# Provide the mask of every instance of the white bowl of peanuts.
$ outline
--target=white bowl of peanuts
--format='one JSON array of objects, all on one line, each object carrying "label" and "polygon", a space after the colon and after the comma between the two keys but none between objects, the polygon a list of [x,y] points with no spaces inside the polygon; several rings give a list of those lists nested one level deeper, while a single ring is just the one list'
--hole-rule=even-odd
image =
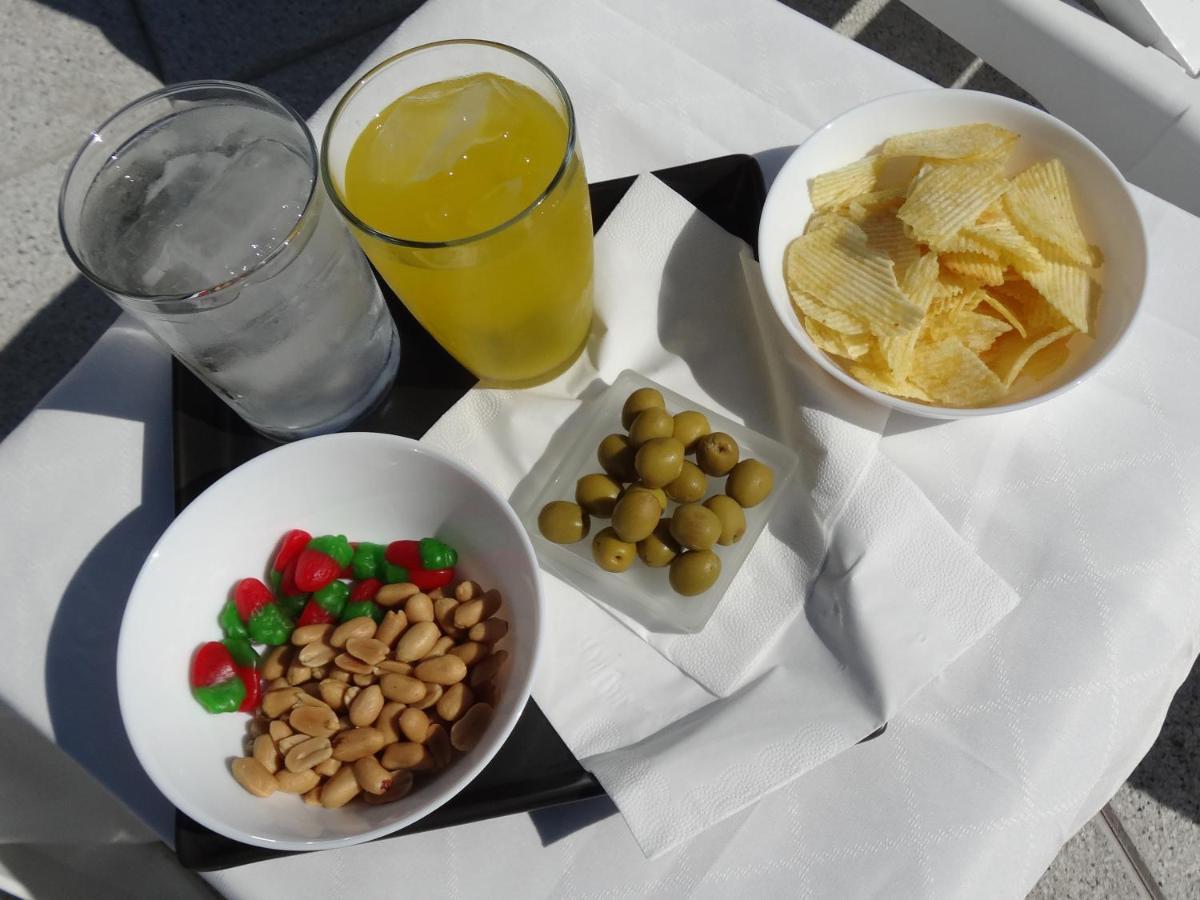
[{"label": "white bowl of peanuts", "polygon": [[[527,702],[541,642],[542,614],[537,562],[528,537],[505,499],[463,466],[416,442],[390,434],[348,433],[305,440],[270,451],[227,474],[187,507],[164,533],[145,563],[126,606],[118,648],[118,688],[122,717],[134,751],[153,782],[173,804],[202,825],[237,841],[280,850],[313,850],[353,845],[400,830],[446,803],[474,778],[505,742]],[[395,540],[433,536],[458,550],[451,582],[424,590],[398,579],[374,589],[375,616],[289,628],[287,642],[275,648],[258,644],[262,699],[255,712],[210,713],[196,701],[189,678],[199,646],[224,639],[218,616],[242,578],[268,580],[280,537],[293,529],[384,545]],[[361,587],[346,565],[340,575],[349,590]],[[291,570],[277,596],[302,579]]]}]

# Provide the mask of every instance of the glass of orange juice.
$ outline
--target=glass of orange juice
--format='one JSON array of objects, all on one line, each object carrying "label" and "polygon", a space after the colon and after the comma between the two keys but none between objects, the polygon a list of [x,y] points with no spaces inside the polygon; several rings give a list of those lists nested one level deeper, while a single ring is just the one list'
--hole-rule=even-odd
[{"label": "glass of orange juice", "polygon": [[538,60],[512,47],[484,41],[462,40],[425,44],[392,57],[368,72],[340,100],[326,129],[322,149],[322,178],[374,266],[420,323],[471,372],[489,382],[514,385],[546,377],[572,360],[587,339],[592,315],[592,231],[588,190],[571,101],[559,79]]}]

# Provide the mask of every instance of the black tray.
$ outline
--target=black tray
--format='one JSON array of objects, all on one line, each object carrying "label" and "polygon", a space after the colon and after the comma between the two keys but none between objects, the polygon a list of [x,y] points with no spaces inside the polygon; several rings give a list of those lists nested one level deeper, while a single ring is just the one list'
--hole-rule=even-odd
[{"label": "black tray", "polygon": [[[596,780],[580,766],[535,703],[531,699],[507,742],[486,768],[455,798],[414,825],[381,839],[580,800],[604,793]],[[224,473],[277,445],[249,428],[197,378],[176,362],[173,366],[173,422],[175,505],[177,513]],[[355,430],[386,432],[418,439],[475,383],[475,379],[441,348],[383,284],[383,291],[400,332],[402,352],[395,387],[380,408],[353,426]],[[728,231],[755,247],[765,189],[761,171],[752,156],[734,155],[659,171],[655,175]],[[175,833],[176,852],[182,865],[198,871],[217,870],[289,854],[240,843],[217,834],[177,811]],[[635,180],[630,177],[591,185],[590,190],[594,229],[600,227]]]}]

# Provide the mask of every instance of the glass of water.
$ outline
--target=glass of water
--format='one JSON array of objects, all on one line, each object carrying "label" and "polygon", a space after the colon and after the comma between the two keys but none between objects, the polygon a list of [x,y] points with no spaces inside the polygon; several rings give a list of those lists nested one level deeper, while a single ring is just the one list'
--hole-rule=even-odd
[{"label": "glass of water", "polygon": [[61,233],[68,252],[82,273],[136,318],[255,429],[274,439],[287,440],[343,429],[375,405],[392,386],[399,359],[399,337],[368,263],[327,198],[318,175],[317,151],[306,125],[288,105],[257,88],[231,82],[205,81],[169,86],[131,103],[95,130],[76,156],[63,185],[59,209]]}]

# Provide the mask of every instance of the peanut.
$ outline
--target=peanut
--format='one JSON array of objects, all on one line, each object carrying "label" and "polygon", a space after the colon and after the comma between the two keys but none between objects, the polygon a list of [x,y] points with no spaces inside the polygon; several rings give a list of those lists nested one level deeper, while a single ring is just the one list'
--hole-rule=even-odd
[{"label": "peanut", "polygon": [[465,752],[475,747],[491,720],[493,713],[493,708],[485,703],[476,703],[451,727],[450,740],[455,749]]},{"label": "peanut", "polygon": [[320,800],[323,807],[333,809],[342,807],[360,793],[360,789],[352,767],[344,766],[327,781],[321,789]]},{"label": "peanut", "polygon": [[332,748],[330,740],[325,737],[309,737],[290,749],[284,759],[284,764],[288,770],[296,773],[308,770],[330,758]]},{"label": "peanut", "polygon": [[469,641],[451,648],[447,654],[456,656],[463,660],[469,667],[474,665],[484,658],[491,651],[487,644],[471,641]]},{"label": "peanut", "polygon": [[345,648],[350,655],[360,660],[370,667],[387,658],[390,649],[387,644],[374,638],[355,638],[348,639]]},{"label": "peanut", "polygon": [[384,750],[381,756],[381,762],[384,768],[389,770],[404,769],[420,769],[432,767],[432,759],[424,745],[410,742],[401,742],[388,745]]},{"label": "peanut", "polygon": [[459,682],[445,689],[436,706],[437,714],[446,721],[452,723],[458,720],[475,702],[474,691],[464,683]]},{"label": "peanut", "polygon": [[286,645],[282,645],[273,648],[267,653],[263,660],[261,671],[262,678],[268,682],[284,676],[291,659],[292,649]]},{"label": "peanut", "polygon": [[301,664],[314,669],[321,666],[325,666],[335,658],[336,654],[334,649],[323,641],[315,641],[307,644],[300,649],[297,658]]},{"label": "peanut", "polygon": [[468,670],[466,665],[458,656],[442,656],[423,661],[417,665],[413,674],[422,681],[427,683],[447,686],[460,682],[466,677]]},{"label": "peanut", "polygon": [[413,785],[413,777],[410,771],[401,770],[391,773],[392,778],[390,787],[381,794],[377,795],[369,793],[363,795],[365,802],[372,805],[394,802],[401,799],[409,793]]},{"label": "peanut", "polygon": [[278,783],[274,775],[262,766],[256,759],[248,757],[233,759],[231,766],[233,776],[242,787],[250,793],[259,797],[268,797],[278,789]]},{"label": "peanut", "polygon": [[374,756],[367,756],[354,762],[352,768],[360,789],[370,794],[381,795],[391,787],[393,779],[391,773],[381,765]]},{"label": "peanut", "polygon": [[387,673],[380,678],[380,686],[383,696],[389,700],[410,704],[423,698],[426,692],[426,687],[420,680],[411,676],[394,673]]},{"label": "peanut", "polygon": [[492,644],[504,637],[508,631],[508,624],[506,620],[493,618],[479,623],[469,629],[468,638],[473,641]]},{"label": "peanut", "polygon": [[349,707],[349,719],[356,726],[370,726],[376,721],[383,707],[384,700],[381,688],[376,683],[361,690]]},{"label": "peanut", "polygon": [[382,585],[375,597],[375,602],[381,606],[390,609],[404,602],[419,593],[419,588],[414,584],[407,582]]},{"label": "peanut", "polygon": [[361,616],[342,622],[332,633],[328,642],[334,648],[343,648],[351,637],[362,637],[367,638],[372,637],[377,629],[373,619],[368,616]]},{"label": "peanut", "polygon": [[374,639],[380,641],[390,649],[398,638],[408,626],[408,621],[404,612],[393,610],[386,613],[375,633]]},{"label": "peanut", "polygon": [[281,758],[274,741],[267,733],[254,738],[252,753],[253,758],[259,762],[265,770],[272,774],[278,773],[281,763]]},{"label": "peanut", "polygon": [[314,737],[330,737],[336,732],[338,723],[338,716],[331,707],[323,703],[319,706],[304,705],[298,707],[290,714],[289,723],[295,731]]},{"label": "peanut", "polygon": [[338,733],[333,740],[333,757],[343,762],[352,762],[367,756],[371,756],[382,748],[384,744],[383,734],[374,728],[368,727],[359,727]]},{"label": "peanut", "polygon": [[428,716],[424,711],[413,708],[409,708],[401,712],[398,718],[399,731],[410,741],[416,743],[424,743],[431,724]]},{"label": "peanut", "polygon": [[417,593],[409,597],[405,605],[404,611],[410,624],[434,621],[434,607],[431,599],[425,593]]},{"label": "peanut", "polygon": [[291,637],[291,643],[299,648],[315,642],[326,642],[334,630],[331,624],[310,624],[294,628]]},{"label": "peanut", "polygon": [[423,710],[432,707],[436,704],[443,694],[443,687],[438,684],[424,684],[425,692],[421,700],[409,704],[414,708]]},{"label": "peanut", "polygon": [[420,621],[410,627],[399,639],[395,647],[394,656],[396,660],[403,662],[413,662],[422,658],[434,645],[441,635],[437,623],[425,621]]},{"label": "peanut", "polygon": [[304,794],[318,786],[322,777],[311,769],[300,772],[295,772],[285,769],[275,775],[279,791],[287,793]]}]

